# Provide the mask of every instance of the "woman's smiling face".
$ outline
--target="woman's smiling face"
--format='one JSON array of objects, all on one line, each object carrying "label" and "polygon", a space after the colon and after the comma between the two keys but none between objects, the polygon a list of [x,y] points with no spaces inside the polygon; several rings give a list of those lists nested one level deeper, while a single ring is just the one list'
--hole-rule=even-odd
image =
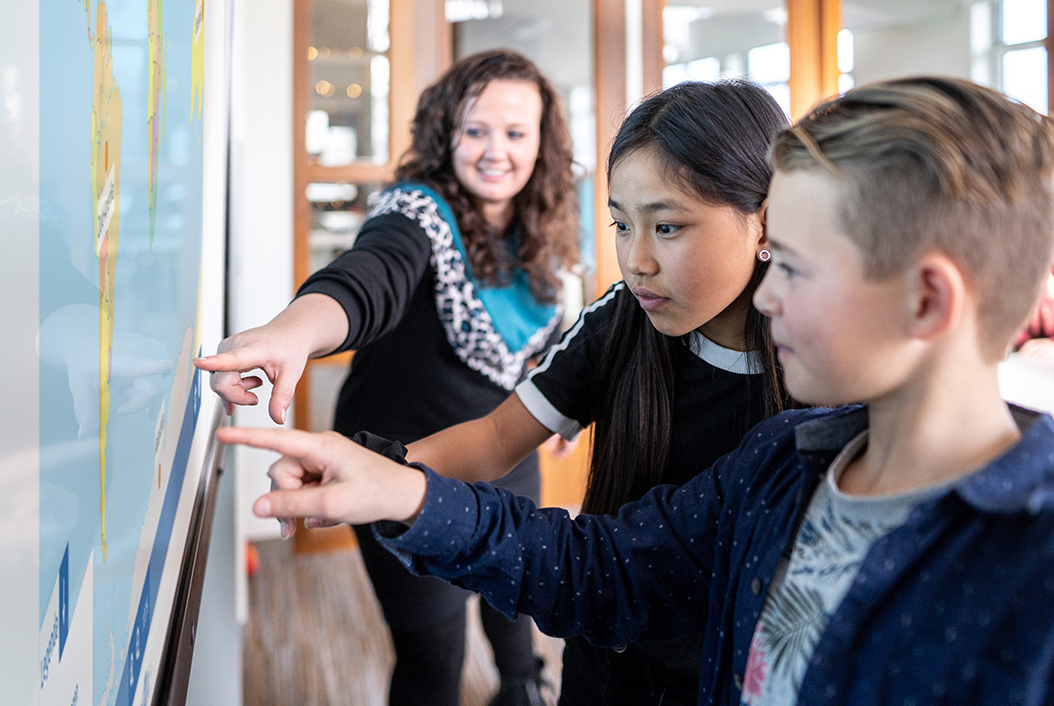
[{"label": "woman's smiling face", "polygon": [[657,330],[674,337],[697,329],[711,341],[728,348],[745,350],[744,328],[752,292],[747,291],[756,266],[757,255],[764,245],[763,210],[746,216],[731,206],[709,203],[669,180],[668,173],[653,150],[644,147],[626,155],[610,170],[609,205],[616,229],[616,248],[621,275]]},{"label": "woman's smiling face", "polygon": [[511,201],[524,187],[532,175],[539,151],[541,131],[542,99],[537,86],[528,81],[497,79],[488,83],[480,94],[469,102],[461,126],[453,137],[453,171],[459,183],[482,203],[484,215],[492,225],[504,228],[512,214]]}]

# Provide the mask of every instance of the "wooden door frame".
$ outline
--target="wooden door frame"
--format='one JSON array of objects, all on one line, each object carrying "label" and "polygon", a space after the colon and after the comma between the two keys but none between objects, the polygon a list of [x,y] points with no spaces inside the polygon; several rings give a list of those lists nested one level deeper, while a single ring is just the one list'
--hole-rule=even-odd
[{"label": "wooden door frame", "polygon": [[[621,279],[610,230],[606,175],[606,157],[617,129],[627,111],[626,82],[626,0],[594,0],[594,55],[596,108],[597,166],[595,180],[594,216],[597,270],[595,295],[600,296],[611,283]],[[841,26],[841,0],[786,0],[788,14],[787,40],[791,50],[791,67],[790,89],[793,118],[797,117],[823,97],[835,94],[838,89],[837,36]],[[663,54],[663,0],[638,0],[642,5],[644,95],[662,87]]]},{"label": "wooden door frame", "polygon": [[[596,168],[594,178],[594,210],[596,261],[596,269],[594,298],[600,296],[612,282],[621,279],[611,235],[606,175],[607,155],[616,132],[626,113],[626,25],[625,0],[594,0],[594,76],[596,131]],[[651,28],[652,42],[656,33],[661,43],[661,22],[657,33]]]},{"label": "wooden door frame", "polygon": [[790,77],[791,119],[795,120],[805,114],[811,107],[824,98],[837,94],[839,73],[837,53],[837,38],[842,25],[841,0],[785,0],[787,9],[787,41],[790,48]]},{"label": "wooden door frame", "polygon": [[[307,58],[310,43],[313,0],[294,0],[293,19],[293,257],[294,287],[299,288],[311,273],[311,255],[310,246],[311,214],[306,192],[308,185],[317,182],[371,183],[391,181],[399,158],[410,147],[410,128],[420,91],[435,80],[451,64],[451,28],[445,17],[444,0],[390,0],[389,33],[390,38],[389,139],[389,160],[379,164],[364,161],[338,167],[323,166],[311,161],[306,148],[306,123],[310,105],[310,63]],[[311,409],[309,383],[311,368],[315,365],[347,365],[351,354],[343,354],[320,361],[310,361],[294,397],[294,423],[300,429],[311,429]]]},{"label": "wooden door frame", "polygon": [[1054,0],[1048,0],[1047,5],[1047,34],[1044,44],[1047,50],[1048,64],[1048,115],[1054,116],[1054,38],[1051,37],[1054,35]]}]

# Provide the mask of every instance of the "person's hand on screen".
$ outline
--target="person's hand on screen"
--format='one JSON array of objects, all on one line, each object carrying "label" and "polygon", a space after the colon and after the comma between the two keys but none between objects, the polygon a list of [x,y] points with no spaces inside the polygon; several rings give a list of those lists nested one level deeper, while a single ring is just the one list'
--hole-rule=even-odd
[{"label": "person's hand on screen", "polygon": [[210,386],[222,399],[227,413],[232,415],[235,405],[255,405],[260,400],[252,390],[262,385],[262,379],[256,375],[245,375],[251,371],[262,370],[273,385],[268,409],[270,417],[278,424],[284,423],[286,411],[292,400],[296,386],[305,368],[307,359],[312,352],[309,345],[305,345],[305,336],[294,327],[287,326],[277,319],[268,324],[239,333],[220,341],[217,354],[196,359],[194,363],[198,368],[211,372]]},{"label": "person's hand on screen", "polygon": [[275,451],[283,455],[270,468],[268,473],[277,489],[257,499],[252,509],[257,516],[276,518],[306,518],[308,526],[317,526],[323,523],[365,524],[381,520],[391,520],[411,524],[420,511],[427,487],[425,475],[415,468],[402,465],[368,450],[335,432],[318,434],[295,430],[228,427],[217,430],[217,440],[229,445],[238,444]]},{"label": "person's hand on screen", "polygon": [[330,354],[338,348],[348,335],[348,320],[343,308],[336,300],[326,295],[314,293],[298,297],[268,324],[233,335],[220,343],[217,354],[196,359],[194,363],[198,368],[211,372],[210,387],[223,399],[226,412],[232,415],[235,405],[256,405],[259,397],[250,391],[262,385],[262,379],[255,375],[242,375],[261,369],[273,385],[268,409],[270,417],[278,424],[283,424],[297,384],[304,371],[307,359]]}]

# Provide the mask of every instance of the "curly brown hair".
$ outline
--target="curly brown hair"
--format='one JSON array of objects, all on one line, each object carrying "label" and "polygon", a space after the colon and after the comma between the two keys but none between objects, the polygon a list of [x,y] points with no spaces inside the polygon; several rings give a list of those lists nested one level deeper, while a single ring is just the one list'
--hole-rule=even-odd
[{"label": "curly brown hair", "polygon": [[[529,277],[533,295],[540,301],[556,301],[561,286],[554,267],[574,265],[578,254],[576,196],[572,181],[572,151],[569,131],[555,90],[534,64],[524,56],[506,49],[476,53],[455,63],[435,84],[423,90],[412,125],[412,147],[403,155],[395,174],[397,181],[421,181],[436,189],[447,200],[455,215],[474,274],[482,282],[495,285],[507,282],[514,267],[522,268]],[[499,79],[528,81],[537,87],[542,99],[539,153],[531,176],[522,190],[513,199],[513,218],[504,233],[487,224],[480,203],[455,177],[452,159],[454,143],[469,102],[480,95],[490,81]],[[511,261],[501,241],[515,231],[520,237],[515,261]]]}]

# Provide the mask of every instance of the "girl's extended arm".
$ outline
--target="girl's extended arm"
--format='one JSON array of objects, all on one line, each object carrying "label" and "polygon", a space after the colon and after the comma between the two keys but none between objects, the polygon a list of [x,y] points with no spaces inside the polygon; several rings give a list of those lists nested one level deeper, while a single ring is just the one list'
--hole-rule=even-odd
[{"label": "girl's extended arm", "polygon": [[468,482],[493,481],[507,474],[511,469],[552,435],[526,408],[517,395],[513,394],[489,415],[445,429],[408,445],[407,461],[423,463],[442,475]]}]

